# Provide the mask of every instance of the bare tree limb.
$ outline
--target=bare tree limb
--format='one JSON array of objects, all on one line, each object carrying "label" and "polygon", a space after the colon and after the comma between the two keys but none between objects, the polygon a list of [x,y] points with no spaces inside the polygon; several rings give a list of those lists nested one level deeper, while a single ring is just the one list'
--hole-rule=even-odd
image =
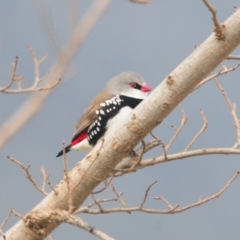
[{"label": "bare tree limb", "polygon": [[174,206],[167,200],[164,197],[160,196],[155,197],[156,200],[161,200],[165,203],[168,208],[168,210],[164,210],[154,209],[144,208],[143,206],[146,201],[148,193],[152,185],[156,183],[156,182],[152,183],[148,188],[146,191],[144,198],[142,202],[139,206],[135,207],[119,208],[113,208],[103,209],[102,207],[101,211],[94,209],[86,208],[82,208],[78,210],[78,212],[92,214],[98,214],[103,213],[108,214],[106,213],[122,212],[126,213],[131,212],[143,212],[153,214],[173,214],[182,212],[195,207],[199,206],[216,198],[222,195],[240,174],[240,171],[237,171],[237,172],[226,184],[220,191],[213,195],[209,197],[202,199],[200,199],[196,202],[192,204],[179,208],[179,205],[174,205]]},{"label": "bare tree limb", "polygon": [[229,148],[206,148],[202,149],[194,150],[191,151],[183,152],[172,154],[168,154],[167,159],[164,156],[156,157],[153,159],[148,159],[144,160],[141,162],[141,166],[137,167],[138,170],[147,166],[151,166],[157,164],[166,162],[170,161],[179,160],[191,157],[208,155],[215,154],[233,154],[240,155],[240,151],[239,149]]}]

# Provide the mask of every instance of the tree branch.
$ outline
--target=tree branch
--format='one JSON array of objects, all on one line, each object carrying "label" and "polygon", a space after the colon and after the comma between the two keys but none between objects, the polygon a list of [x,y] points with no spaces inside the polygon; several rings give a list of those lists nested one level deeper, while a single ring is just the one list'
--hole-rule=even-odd
[{"label": "tree branch", "polygon": [[164,210],[154,209],[144,208],[143,206],[146,201],[148,192],[153,184],[157,183],[156,182],[152,183],[148,188],[146,191],[144,198],[142,202],[139,206],[135,207],[119,208],[113,208],[105,209],[101,208],[101,211],[98,209],[82,208],[78,210],[79,213],[98,214],[100,214],[105,213],[105,214],[117,212],[122,212],[126,213],[133,212],[143,212],[151,214],[171,214],[180,213],[189,209],[199,206],[216,198],[222,195],[240,174],[240,171],[237,171],[237,172],[226,184],[220,191],[213,195],[209,197],[202,199],[200,199],[196,202],[192,204],[179,208],[178,204],[173,206],[168,200],[161,196],[159,196],[155,197],[155,200],[162,200],[166,205],[168,209],[169,210]]}]

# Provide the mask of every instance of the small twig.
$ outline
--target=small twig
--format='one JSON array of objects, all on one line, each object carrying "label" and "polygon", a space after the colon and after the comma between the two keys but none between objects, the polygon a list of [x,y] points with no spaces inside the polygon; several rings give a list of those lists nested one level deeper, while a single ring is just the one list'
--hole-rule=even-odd
[{"label": "small twig", "polygon": [[199,132],[195,135],[191,141],[187,146],[184,151],[188,151],[191,147],[196,141],[201,134],[205,131],[208,125],[208,122],[205,114],[201,108],[200,111],[200,112],[202,116],[203,120],[203,125]]},{"label": "small twig", "polygon": [[53,185],[49,182],[48,183],[49,187],[53,190],[51,191],[54,191],[55,195],[58,195],[58,193],[55,189]]},{"label": "small twig", "polygon": [[[119,172],[119,171],[124,173],[122,174],[114,174],[114,177],[119,176],[125,174],[126,170],[129,172],[133,172],[138,168],[134,167],[136,168],[131,167],[133,166],[133,162],[136,162],[135,158],[136,159],[142,152],[142,145],[140,148],[136,150],[136,154],[134,156],[128,155],[127,157],[123,158],[121,162],[117,164],[117,165],[114,169],[114,173]],[[161,140],[157,139],[153,139],[147,143],[146,144],[144,152],[145,153],[158,146],[162,144]]]},{"label": "small twig", "polygon": [[221,92],[223,96],[226,101],[232,115],[234,121],[234,125],[236,129],[237,135],[237,140],[233,147],[234,148],[238,148],[236,147],[240,146],[240,119],[238,119],[236,111],[236,105],[231,103],[231,102],[226,93],[224,89],[216,79],[214,81],[216,84],[218,88]]},{"label": "small twig", "polygon": [[[118,201],[118,198],[116,197],[112,198],[106,199],[96,199],[98,200],[94,199],[100,204],[101,203],[111,202],[115,202]],[[84,209],[89,209],[97,204],[94,202],[86,206],[80,208],[73,213],[76,214],[83,212],[81,211],[84,211]]]},{"label": "small twig", "polygon": [[[49,72],[48,72],[41,77],[40,76],[39,69],[42,63],[46,60],[48,55],[47,54],[41,59],[39,61],[34,50],[32,46],[28,46],[30,52],[32,56],[34,64],[35,78],[34,82],[33,82],[32,86],[23,89],[21,85],[22,83],[23,76],[17,76],[16,73],[18,61],[18,57],[16,57],[16,59],[14,63],[13,64],[13,70],[11,79],[8,84],[4,87],[0,88],[0,92],[9,93],[7,94],[19,93],[23,93],[40,91],[44,91],[53,89],[60,81],[62,79],[60,79],[50,84],[52,85],[47,84],[46,83],[44,87],[39,87],[40,82],[46,80],[49,74]],[[10,88],[14,82],[14,81],[18,83],[18,87],[15,89],[10,89]]]},{"label": "small twig", "polygon": [[10,210],[9,213],[2,223],[1,222],[0,228],[0,232],[3,237],[4,237],[4,233],[2,229],[3,229],[3,228],[10,218],[12,213],[12,210]]},{"label": "small twig", "polygon": [[203,199],[201,199],[197,202],[184,207],[177,210],[177,213],[182,212],[191,208],[201,205],[214,199],[222,195],[233,182],[240,174],[240,171],[237,171],[234,175],[220,191],[213,195],[207,198]]},{"label": "small twig", "polygon": [[147,199],[148,194],[152,186],[158,182],[156,181],[152,183],[151,183],[148,187],[145,193],[142,203],[141,203],[139,208],[142,209]]},{"label": "small twig", "polygon": [[43,183],[41,188],[44,192],[45,190],[45,188],[48,180],[50,176],[50,174],[47,174],[45,169],[42,165],[40,169],[43,176]]},{"label": "small twig", "polygon": [[41,79],[39,72],[40,65],[47,59],[48,55],[47,53],[42,59],[38,60],[38,59],[34,50],[32,46],[30,44],[28,47],[33,59],[35,70],[35,80],[31,88],[34,89],[36,88],[41,81],[45,80],[48,74],[47,72]]},{"label": "small twig", "polygon": [[112,184],[111,183],[112,190],[115,194],[118,201],[122,206],[126,208],[127,206],[126,205],[126,201],[125,201],[121,199],[121,195],[124,194],[122,192],[118,193],[116,190],[115,186]]},{"label": "small twig", "polygon": [[102,207],[100,203],[99,204],[99,200],[98,202],[93,194],[91,194],[92,197],[95,204],[96,205],[98,206],[100,211],[102,210]]},{"label": "small twig", "polygon": [[30,173],[29,172],[30,165],[26,166],[28,167],[25,166],[19,161],[10,156],[7,156],[8,159],[20,166],[23,170],[23,174],[34,186],[38,191],[45,195],[49,194],[43,189],[39,186],[38,185],[32,177]]},{"label": "small twig", "polygon": [[203,1],[209,10],[212,14],[212,18],[214,25],[214,31],[216,36],[218,40],[224,40],[225,38],[225,25],[221,25],[218,20],[217,18],[217,14],[216,14],[217,12],[213,7],[208,1],[209,0],[203,0]]},{"label": "small twig", "polygon": [[97,194],[103,192],[110,184],[114,176],[112,175],[109,180],[107,179],[104,181],[103,182],[105,186],[99,190],[97,191],[92,192],[92,194]]},{"label": "small twig", "polygon": [[6,90],[10,88],[15,80],[16,76],[16,72],[18,63],[18,58],[17,55],[13,64],[13,68],[11,80],[10,81],[5,87],[1,88],[0,89],[1,92],[5,92]]},{"label": "small twig", "polygon": [[139,165],[142,160],[142,158],[144,154],[146,151],[146,144],[144,140],[142,140],[142,144],[141,148],[142,150],[140,156],[139,155],[138,160],[130,167],[133,169],[137,166]]},{"label": "small twig", "polygon": [[195,90],[197,89],[207,82],[214,79],[219,76],[226,74],[229,72],[236,70],[238,67],[239,69],[240,63],[238,64],[237,65],[230,68],[223,68],[218,72],[214,74],[212,74],[208,77],[201,81],[195,88]]},{"label": "small twig", "polygon": [[240,55],[230,55],[225,59],[232,60],[240,60]]},{"label": "small twig", "polygon": [[25,221],[24,216],[20,214],[16,211],[12,209],[11,208],[11,212],[16,216],[22,220]]},{"label": "small twig", "polygon": [[65,146],[64,142],[62,142],[63,156],[64,169],[64,173],[66,181],[68,193],[68,209],[69,213],[72,213],[73,209],[74,209],[73,204],[72,191],[70,187],[68,172],[67,160],[65,150]]},{"label": "small twig", "polygon": [[184,110],[182,106],[180,104],[179,106],[181,110],[182,115],[182,119],[181,124],[179,128],[175,128],[173,125],[172,127],[175,131],[175,133],[171,140],[169,142],[165,147],[165,151],[164,155],[166,156],[166,154],[167,150],[171,147],[173,143],[176,139],[179,134],[185,125],[187,121],[187,118]]},{"label": "small twig", "polygon": [[178,208],[179,205],[172,206],[169,201],[165,198],[159,195],[160,196],[158,196],[153,199],[158,200],[162,200],[166,205],[170,211],[173,211]]}]

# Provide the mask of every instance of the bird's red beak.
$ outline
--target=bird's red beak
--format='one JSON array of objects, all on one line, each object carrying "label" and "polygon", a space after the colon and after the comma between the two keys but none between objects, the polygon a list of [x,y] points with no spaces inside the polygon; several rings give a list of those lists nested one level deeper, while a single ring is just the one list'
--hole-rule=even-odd
[{"label": "bird's red beak", "polygon": [[144,82],[141,87],[141,91],[146,92],[148,92],[152,90],[152,88]]}]

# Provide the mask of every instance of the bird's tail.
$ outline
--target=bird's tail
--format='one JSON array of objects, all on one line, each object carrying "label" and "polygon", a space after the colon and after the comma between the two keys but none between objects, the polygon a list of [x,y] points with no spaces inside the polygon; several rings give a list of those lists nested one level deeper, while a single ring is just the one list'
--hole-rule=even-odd
[{"label": "bird's tail", "polygon": [[68,145],[67,148],[66,146],[64,151],[62,150],[58,153],[56,157],[58,157],[62,156],[65,151],[65,154],[71,150],[70,147],[71,149],[71,145]]}]

